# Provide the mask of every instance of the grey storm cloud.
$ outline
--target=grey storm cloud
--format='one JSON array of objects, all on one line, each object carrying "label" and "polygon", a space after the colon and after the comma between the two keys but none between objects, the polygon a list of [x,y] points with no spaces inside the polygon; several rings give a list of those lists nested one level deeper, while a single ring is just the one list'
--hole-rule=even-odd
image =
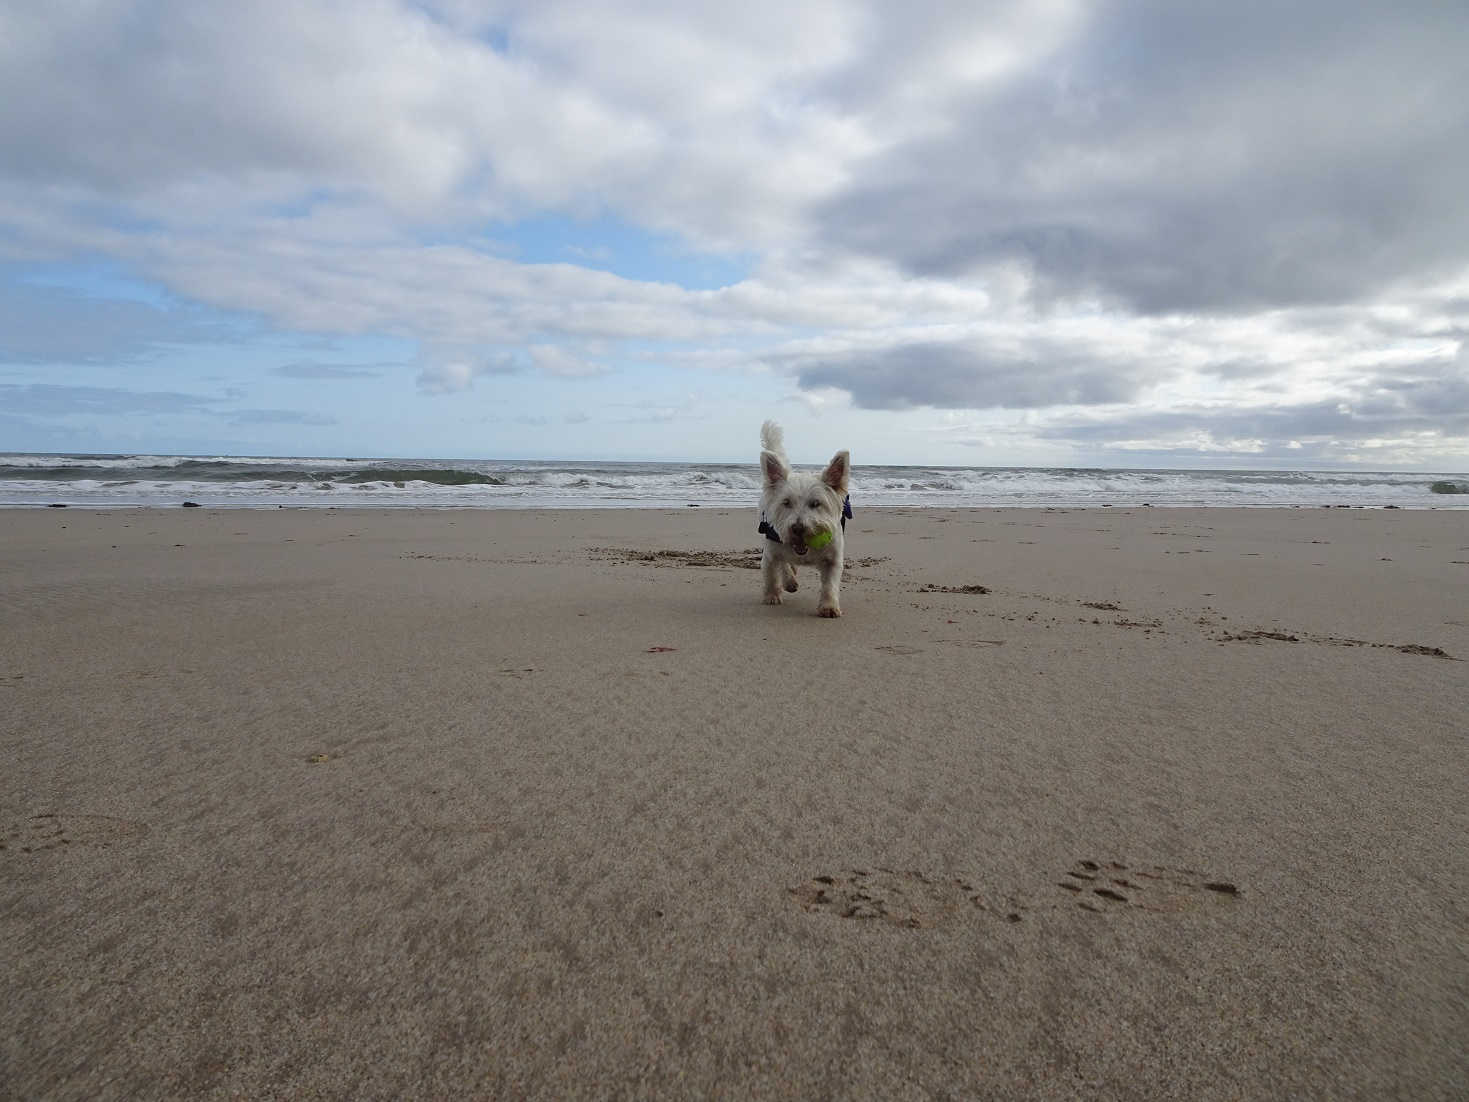
[{"label": "grey storm cloud", "polygon": [[872,409],[900,410],[920,406],[953,409],[1007,408],[1032,409],[1055,405],[1098,405],[1130,400],[1149,379],[1140,366],[1130,370],[1084,353],[1038,341],[1020,348],[998,349],[979,343],[917,343],[876,350],[861,350],[796,361],[797,380],[804,389],[833,388],[846,391],[858,407]]},{"label": "grey storm cloud", "polygon": [[1467,356],[1462,350],[1459,357],[1460,365],[1440,373],[1410,373],[1405,376],[1379,377],[1355,407],[1362,415],[1392,418],[1422,418],[1442,427],[1460,433],[1469,433],[1469,371],[1462,365]]},{"label": "grey storm cloud", "polygon": [[1376,437],[1426,433],[1431,434],[1469,435],[1469,372],[1461,362],[1383,370],[1336,398],[1258,408],[1183,407],[1130,414],[1114,414],[1101,421],[1063,421],[1040,431],[1046,438],[1091,445],[1108,445],[1126,441],[1149,440],[1163,441],[1188,434],[1205,434],[1217,440],[1262,440],[1268,451],[1289,456],[1291,443],[1331,441],[1351,446]]},{"label": "grey storm cloud", "polygon": [[1354,301],[1403,279],[1427,278],[1460,268],[1469,252],[1469,209],[1462,182],[1469,178],[1469,5],[1426,1],[1396,5],[1361,2],[1208,5],[1159,2],[1099,4],[1088,29],[1043,64],[973,96],[942,133],[886,150],[853,175],[860,182],[820,211],[820,228],[830,244],[887,259],[920,275],[961,276],[997,262],[1021,262],[1033,273],[1040,296],[1096,295],[1144,313],[1215,312]]}]

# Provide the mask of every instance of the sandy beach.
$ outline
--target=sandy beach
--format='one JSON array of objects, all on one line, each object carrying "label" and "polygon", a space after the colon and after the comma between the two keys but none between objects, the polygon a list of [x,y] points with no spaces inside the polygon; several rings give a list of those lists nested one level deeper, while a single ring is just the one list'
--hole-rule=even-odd
[{"label": "sandy beach", "polygon": [[774,1098],[1463,1099],[1469,1087],[1469,511],[1325,509],[862,510],[849,529],[842,620],[816,618],[814,575],[780,608],[760,604],[754,510],[592,511],[41,509],[0,514],[0,1098]]}]

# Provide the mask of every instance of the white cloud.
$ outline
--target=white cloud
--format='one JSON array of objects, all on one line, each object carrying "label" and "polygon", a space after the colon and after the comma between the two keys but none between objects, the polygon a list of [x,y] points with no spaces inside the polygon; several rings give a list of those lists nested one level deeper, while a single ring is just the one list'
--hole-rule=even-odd
[{"label": "white cloud", "polygon": [[517,369],[514,358],[506,354],[477,357],[459,350],[439,348],[427,351],[415,384],[421,393],[432,395],[460,393],[471,389],[476,379],[484,376],[513,374]]},{"label": "white cloud", "polygon": [[471,388],[475,374],[471,365],[463,362],[452,362],[425,367],[418,375],[417,384],[420,390],[428,394],[437,395],[461,392]]},{"label": "white cloud", "polygon": [[573,378],[602,374],[608,369],[604,366],[576,355],[561,347],[549,345],[533,345],[528,349],[531,362],[536,369],[551,375]]}]

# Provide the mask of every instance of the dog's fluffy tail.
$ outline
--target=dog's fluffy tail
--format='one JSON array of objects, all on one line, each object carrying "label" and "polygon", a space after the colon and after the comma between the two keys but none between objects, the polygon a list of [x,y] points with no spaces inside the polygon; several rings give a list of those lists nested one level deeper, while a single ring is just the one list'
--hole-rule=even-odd
[{"label": "dog's fluffy tail", "polygon": [[784,460],[786,459],[783,442],[783,431],[780,425],[772,420],[767,420],[761,426],[761,446],[764,451],[769,451]]}]

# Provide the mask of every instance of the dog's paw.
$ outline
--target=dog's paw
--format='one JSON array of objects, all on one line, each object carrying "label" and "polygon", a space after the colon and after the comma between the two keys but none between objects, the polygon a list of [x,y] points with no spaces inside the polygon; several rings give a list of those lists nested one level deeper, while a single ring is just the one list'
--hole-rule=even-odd
[{"label": "dog's paw", "polygon": [[763,598],[763,603],[767,605],[778,605],[782,604],[781,594],[777,593],[766,593]]},{"label": "dog's paw", "polygon": [[836,606],[825,606],[818,608],[817,615],[823,618],[838,618],[842,616],[842,612],[840,608]]}]

